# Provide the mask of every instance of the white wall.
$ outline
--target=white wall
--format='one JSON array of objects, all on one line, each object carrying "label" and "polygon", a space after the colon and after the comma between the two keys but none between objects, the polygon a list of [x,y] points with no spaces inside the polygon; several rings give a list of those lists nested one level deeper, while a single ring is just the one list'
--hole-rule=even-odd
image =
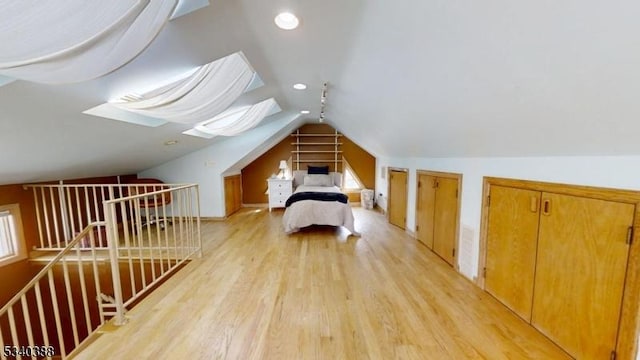
[{"label": "white wall", "polygon": [[297,115],[280,118],[246,132],[238,136],[230,137],[215,143],[208,147],[155,167],[139,172],[138,177],[147,177],[160,179],[166,183],[195,183],[199,184],[201,216],[206,217],[225,217],[223,175],[231,175],[240,171],[227,171],[237,163],[243,160],[257,148],[278,134],[284,129],[288,129],[298,117]]},{"label": "white wall", "polygon": [[616,157],[541,157],[519,158],[377,158],[376,195],[382,194],[387,197],[387,179],[382,179],[381,170],[389,166],[409,169],[409,187],[407,217],[407,229],[415,232],[416,174],[416,170],[429,170],[459,173],[463,174],[461,210],[460,218],[461,224],[473,231],[472,241],[466,243],[461,241],[458,260],[461,273],[470,278],[476,277],[479,251],[479,240],[483,176],[500,177],[614,188],[640,190],[640,156],[620,156]]}]

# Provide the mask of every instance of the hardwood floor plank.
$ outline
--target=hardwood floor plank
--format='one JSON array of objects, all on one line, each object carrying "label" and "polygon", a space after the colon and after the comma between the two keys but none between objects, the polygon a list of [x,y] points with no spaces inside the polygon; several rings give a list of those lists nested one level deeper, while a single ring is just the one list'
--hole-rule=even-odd
[{"label": "hardwood floor plank", "polygon": [[383,215],[355,207],[356,226],[363,237],[350,237],[348,231],[340,228],[320,227],[286,236],[281,228],[282,211],[269,212],[263,209],[242,209],[224,222],[204,222],[203,227],[204,256],[190,263],[128,313],[129,323],[113,332],[104,334],[79,355],[81,359],[124,358],[275,359],[569,359],[564,352],[490,296],[457,273],[441,259],[402,230],[388,224]]}]

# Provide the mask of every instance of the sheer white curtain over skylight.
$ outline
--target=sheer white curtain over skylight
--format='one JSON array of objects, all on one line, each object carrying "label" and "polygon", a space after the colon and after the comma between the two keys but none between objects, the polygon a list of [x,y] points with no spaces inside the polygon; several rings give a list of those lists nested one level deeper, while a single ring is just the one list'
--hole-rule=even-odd
[{"label": "sheer white curtain over skylight", "polygon": [[238,52],[200,67],[183,79],[147,92],[143,94],[130,94],[117,101],[111,102],[112,105],[121,109],[137,113],[145,116],[167,120],[172,122],[192,124],[213,118],[232,104],[247,88],[251,83],[255,75],[254,70],[241,52]]},{"label": "sheer white curtain over skylight", "polygon": [[179,0],[66,0],[62,1],[48,0],[0,0],[0,74],[11,77],[36,82],[53,84],[78,82],[93,79],[111,72],[126,64],[143,51],[154,39],[169,20]]},{"label": "sheer white curtain over skylight", "polygon": [[270,98],[257,104],[229,109],[223,113],[213,118],[195,126],[194,129],[184,132],[185,134],[202,137],[209,138],[220,135],[225,136],[234,136],[250,129],[258,125],[265,117],[279,112],[281,109],[275,99]]}]

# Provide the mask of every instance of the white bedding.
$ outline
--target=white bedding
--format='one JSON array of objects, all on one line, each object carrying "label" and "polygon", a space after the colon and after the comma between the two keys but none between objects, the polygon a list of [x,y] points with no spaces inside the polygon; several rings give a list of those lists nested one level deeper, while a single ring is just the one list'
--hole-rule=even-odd
[{"label": "white bedding", "polygon": [[[285,231],[288,234],[298,231],[302,228],[313,225],[320,225],[343,226],[349,230],[354,236],[359,236],[354,227],[354,219],[351,207],[347,204],[335,201],[303,200],[294,203],[287,207],[283,217],[283,223]],[[341,192],[337,186],[327,187],[309,186],[301,185],[296,188],[295,193],[302,192]]]}]

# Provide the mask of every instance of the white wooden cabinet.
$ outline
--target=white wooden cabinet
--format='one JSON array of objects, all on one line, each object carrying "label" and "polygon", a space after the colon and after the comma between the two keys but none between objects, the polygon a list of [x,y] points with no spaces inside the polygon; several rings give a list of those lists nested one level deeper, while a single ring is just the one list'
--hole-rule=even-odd
[{"label": "white wooden cabinet", "polygon": [[270,212],[272,208],[281,208],[285,207],[286,200],[292,195],[293,189],[293,179],[267,179],[268,187],[269,209]]}]

